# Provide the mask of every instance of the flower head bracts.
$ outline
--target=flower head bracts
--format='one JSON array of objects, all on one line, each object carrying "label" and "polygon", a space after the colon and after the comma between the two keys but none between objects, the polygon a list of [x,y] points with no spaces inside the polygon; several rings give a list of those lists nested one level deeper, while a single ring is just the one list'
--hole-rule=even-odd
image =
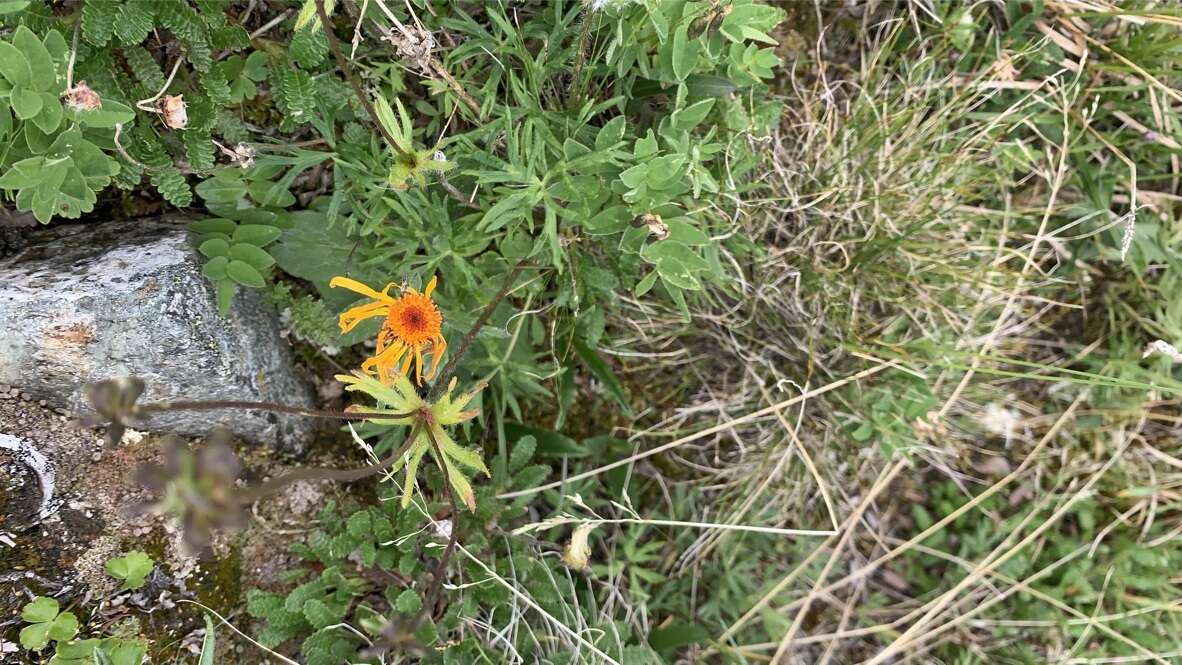
[{"label": "flower head bracts", "polygon": [[401,505],[408,506],[412,498],[415,479],[421,460],[428,452],[447,477],[450,487],[460,501],[471,510],[475,511],[475,496],[469,479],[464,471],[490,474],[479,452],[465,448],[456,443],[445,428],[470,420],[479,414],[476,410],[464,410],[484,385],[453,399],[452,394],[456,381],[452,381],[444,395],[433,404],[428,404],[419,397],[405,376],[397,376],[389,386],[362,374],[336,376],[345,384],[347,390],[366,393],[378,402],[378,410],[390,409],[391,414],[414,413],[408,417],[373,420],[377,423],[411,425],[413,439],[406,451],[390,468],[391,473],[406,469]]}]

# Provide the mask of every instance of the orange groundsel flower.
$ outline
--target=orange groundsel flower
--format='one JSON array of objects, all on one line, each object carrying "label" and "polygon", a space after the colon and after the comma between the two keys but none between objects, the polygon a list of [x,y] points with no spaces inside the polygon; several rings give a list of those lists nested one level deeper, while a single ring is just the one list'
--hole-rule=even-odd
[{"label": "orange groundsel flower", "polygon": [[404,288],[400,297],[392,297],[388,292],[396,286],[390,283],[380,293],[355,280],[339,276],[330,281],[329,287],[342,287],[371,298],[374,302],[351,308],[340,315],[339,324],[342,334],[347,333],[364,320],[383,315],[385,319],[377,339],[376,354],[363,363],[362,369],[377,376],[384,384],[389,382],[400,360],[402,365],[398,372],[408,376],[413,360],[416,384],[420,384],[423,377],[423,351],[429,347],[432,356],[431,369],[425,376],[429,380],[438,369],[440,360],[447,346],[441,332],[442,315],[430,297],[438,280],[433,276],[422,293],[413,288]]}]

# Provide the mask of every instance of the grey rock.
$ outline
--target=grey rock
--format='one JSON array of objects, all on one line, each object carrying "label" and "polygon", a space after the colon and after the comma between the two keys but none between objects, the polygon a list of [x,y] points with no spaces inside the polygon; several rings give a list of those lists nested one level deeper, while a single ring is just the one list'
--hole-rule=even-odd
[{"label": "grey rock", "polygon": [[[82,389],[86,383],[119,376],[139,376],[148,386],[142,401],[181,399],[270,401],[312,407],[313,391],[296,373],[287,343],[281,336],[276,314],[255,290],[239,288],[228,318],[218,315],[213,285],[200,274],[203,258],[195,251],[183,221],[165,219],[66,225],[27,232],[21,252],[0,259],[0,383],[15,386],[54,407],[82,415],[88,412]],[[244,440],[288,451],[300,451],[316,433],[315,419],[256,411],[218,410],[157,413],[136,427],[191,436],[206,434],[214,424],[224,424]]]}]

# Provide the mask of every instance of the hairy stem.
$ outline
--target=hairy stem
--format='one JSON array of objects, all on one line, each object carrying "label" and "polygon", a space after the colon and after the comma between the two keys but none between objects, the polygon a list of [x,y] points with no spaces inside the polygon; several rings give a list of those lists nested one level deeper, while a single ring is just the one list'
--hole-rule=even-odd
[{"label": "hairy stem", "polygon": [[339,411],[314,409],[269,402],[234,400],[213,400],[209,401],[191,400],[175,400],[148,403],[138,406],[135,415],[147,415],[155,412],[178,411],[197,411],[227,409],[241,409],[258,410],[299,415],[311,417],[358,421],[378,418],[385,419],[397,419],[411,417],[415,413],[394,413],[355,411]]},{"label": "hairy stem", "polygon": [[420,425],[417,420],[403,445],[389,456],[372,465],[351,469],[313,468],[301,468],[263,483],[253,488],[247,489],[240,494],[240,502],[245,505],[271,494],[288,485],[303,480],[315,481],[324,480],[336,482],[352,482],[378,474],[391,466],[404,455],[418,435]]}]

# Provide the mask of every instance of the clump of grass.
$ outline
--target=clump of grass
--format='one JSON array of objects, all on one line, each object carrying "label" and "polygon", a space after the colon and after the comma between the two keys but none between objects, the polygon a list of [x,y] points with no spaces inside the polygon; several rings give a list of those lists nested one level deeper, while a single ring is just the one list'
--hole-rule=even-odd
[{"label": "clump of grass", "polygon": [[[1162,150],[1177,134],[1167,115],[1176,65],[1160,55],[1182,41],[1169,13],[1125,14],[1072,2],[1048,2],[1042,15],[985,11],[885,15],[864,43],[856,72],[823,61],[799,62],[784,80],[785,116],[777,137],[749,145],[766,156],[767,170],[736,208],[757,259],[731,258],[739,278],[701,299],[693,325],[680,325],[674,312],[635,301],[622,325],[637,331],[622,356],[648,384],[684,397],[686,406],[653,413],[656,429],[675,438],[701,427],[707,413],[719,423],[715,432],[632,470],[675,496],[669,511],[739,524],[836,529],[828,539],[757,539],[721,530],[672,537],[664,573],[737,592],[711,605],[716,641],[707,651],[739,661],[880,662],[902,657],[958,662],[1092,662],[1099,657],[1161,661],[1177,656],[1166,635],[1177,634],[1169,543],[1180,527],[1170,496],[1179,461],[1175,380],[1167,356],[1141,357],[1152,340],[1179,341],[1178,317],[1168,295],[1176,277],[1176,157]],[[811,397],[757,418],[742,417],[803,393]],[[861,373],[873,373],[820,396],[812,393]]]}]

